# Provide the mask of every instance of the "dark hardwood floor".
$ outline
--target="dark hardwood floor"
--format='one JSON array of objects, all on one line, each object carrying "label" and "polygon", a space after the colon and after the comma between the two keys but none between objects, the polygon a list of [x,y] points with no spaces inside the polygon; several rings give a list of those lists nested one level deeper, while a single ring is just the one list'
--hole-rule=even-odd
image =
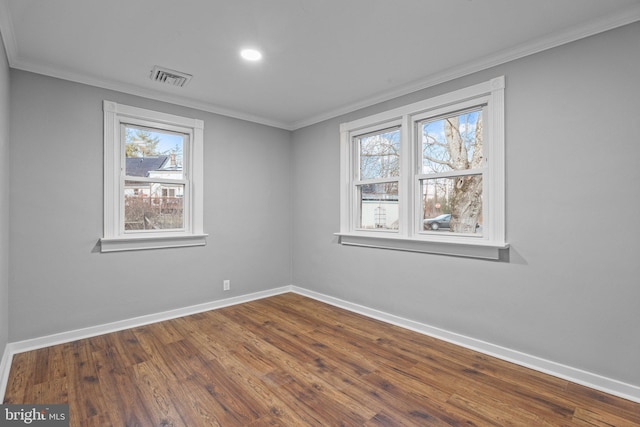
[{"label": "dark hardwood floor", "polygon": [[635,403],[512,364],[291,293],[239,305],[15,355],[6,392],[4,403],[69,403],[71,426],[397,426],[505,425],[532,426],[640,426],[640,404]]}]

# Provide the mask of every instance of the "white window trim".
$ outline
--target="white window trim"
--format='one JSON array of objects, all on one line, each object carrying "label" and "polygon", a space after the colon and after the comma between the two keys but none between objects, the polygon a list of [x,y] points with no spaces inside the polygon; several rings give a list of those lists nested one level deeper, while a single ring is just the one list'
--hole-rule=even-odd
[{"label": "white window trim", "polygon": [[[203,135],[204,125],[203,121],[120,104],[107,100],[103,101],[104,121],[104,233],[101,239],[101,252],[109,252],[206,245],[206,235],[203,231]],[[129,124],[133,123],[144,124],[154,127],[183,131],[190,135],[190,148],[185,151],[188,177],[185,192],[189,196],[185,208],[185,228],[179,231],[171,230],[130,234],[124,234],[123,196],[124,186],[122,166],[122,147],[121,128],[123,123]]]},{"label": "white window trim", "polygon": [[[501,250],[508,248],[505,232],[505,169],[504,96],[505,82],[504,75],[482,83],[350,122],[341,124],[340,179],[340,231],[336,234],[343,245],[359,246],[490,259],[501,259]],[[416,206],[419,182],[415,144],[415,123],[421,119],[461,105],[485,103],[489,106],[487,119],[488,142],[485,146],[486,170],[486,190],[483,197],[485,206],[485,225],[482,236],[466,236],[416,232],[420,207]],[[402,122],[399,194],[399,231],[357,230],[355,214],[357,202],[353,186],[356,173],[352,138],[366,131],[385,128],[398,122]]]}]

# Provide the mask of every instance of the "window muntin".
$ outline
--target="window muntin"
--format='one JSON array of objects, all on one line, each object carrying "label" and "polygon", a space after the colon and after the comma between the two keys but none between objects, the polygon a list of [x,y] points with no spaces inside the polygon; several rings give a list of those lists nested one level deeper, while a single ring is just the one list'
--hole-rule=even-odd
[{"label": "window muntin", "polygon": [[[418,131],[416,146],[420,146],[421,165],[418,174],[422,206],[422,221],[418,225],[418,232],[447,232],[463,235],[480,236],[482,232],[481,222],[483,217],[483,176],[486,171],[484,153],[484,117],[486,106],[480,105],[474,108],[416,121]],[[449,213],[450,217],[447,221],[435,221],[434,217]]]},{"label": "window muntin", "polygon": [[132,233],[144,231],[173,230],[184,230],[185,226],[184,211],[184,198],[185,184],[170,184],[155,182],[143,182],[126,180],[125,184],[123,205],[124,209],[124,233]]},{"label": "window muntin", "polygon": [[396,177],[400,175],[400,129],[389,129],[369,134],[356,137],[359,159],[359,176],[360,180],[383,178]]},{"label": "window muntin", "polygon": [[369,230],[398,230],[399,221],[398,190],[398,182],[389,182],[385,183],[357,185],[359,205],[359,216],[358,228]]},{"label": "window muntin", "polygon": [[459,112],[445,116],[418,122],[418,126],[421,132],[422,158],[422,174],[440,173],[452,170],[472,169],[482,167],[483,155],[483,111],[480,107],[471,111]]},{"label": "window muntin", "polygon": [[105,178],[104,183],[104,235],[101,241],[101,252],[206,245],[203,227],[203,121],[104,101]]},{"label": "window muntin", "polygon": [[190,137],[188,133],[172,132],[160,129],[153,129],[122,123],[123,146],[121,152],[123,156],[125,174],[122,179],[124,180],[123,203],[124,212],[123,233],[153,232],[159,230],[167,230],[184,231],[186,225],[184,199],[186,190],[189,186],[189,178],[188,162],[184,162],[184,151],[188,149]]},{"label": "window muntin", "polygon": [[[339,242],[343,244],[496,259],[500,257],[500,250],[509,247],[505,240],[504,117],[504,77],[499,77],[482,83],[350,122],[341,124],[341,194]],[[365,174],[360,152],[368,153],[368,158],[381,163],[386,156],[368,152],[370,137],[384,135],[390,129],[398,129],[398,144],[393,147],[399,154],[398,161],[399,171],[391,173],[373,172],[370,166]],[[449,215],[449,228],[425,226],[425,220],[434,219],[440,215]],[[388,203],[397,197],[397,220],[389,221]],[[380,186],[390,183],[397,184],[397,192],[370,188],[374,184]],[[365,215],[365,202],[376,203],[374,213]]]},{"label": "window muntin", "polygon": [[356,175],[353,184],[356,194],[357,211],[355,228],[359,229],[375,231],[397,231],[399,226],[399,200],[400,152],[400,140],[401,134],[399,126],[377,130],[354,136],[352,142],[355,151]]},{"label": "window muntin", "polygon": [[422,209],[421,222],[422,232],[444,233],[444,232],[481,236],[482,232],[483,204],[482,195],[483,181],[482,174],[473,174],[471,175],[461,175],[453,177],[424,179],[420,180],[421,205]]},{"label": "window muntin", "polygon": [[177,179],[181,180],[185,178],[184,169],[184,153],[189,144],[189,134],[171,132],[166,130],[146,128],[129,124],[123,124],[124,148],[123,153],[125,157],[125,173],[127,177],[138,176],[153,177],[167,179]]}]

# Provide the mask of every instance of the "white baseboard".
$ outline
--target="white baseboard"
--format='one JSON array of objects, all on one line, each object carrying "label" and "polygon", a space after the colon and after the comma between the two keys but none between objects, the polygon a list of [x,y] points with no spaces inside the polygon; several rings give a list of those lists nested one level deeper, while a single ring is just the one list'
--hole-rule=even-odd
[{"label": "white baseboard", "polygon": [[269,290],[230,298],[115,322],[7,344],[0,363],[0,395],[4,398],[12,360],[14,354],[46,347],[163,321],[256,300],[288,292],[292,292],[354,312],[411,330],[522,366],[576,383],[635,402],[640,403],[640,386],[633,385],[510,349],[407,319],[295,286],[285,286]]},{"label": "white baseboard", "polygon": [[292,291],[291,285],[278,288],[229,298],[162,312],[80,329],[7,344],[0,367],[0,396],[4,399],[13,355],[20,353],[101,335],[172,319],[243,303],[252,301]]},{"label": "white baseboard", "polygon": [[431,326],[346,301],[299,287],[293,286],[292,292],[354,312],[430,336],[463,347],[547,374],[635,402],[640,403],[640,386],[633,385],[534,356]]},{"label": "white baseboard", "polygon": [[8,344],[13,354],[24,352],[55,345],[123,330],[194,314],[252,301],[292,291],[291,285],[274,289],[248,294],[186,307],[114,322],[90,327],[12,343]]},{"label": "white baseboard", "polygon": [[10,351],[9,344],[7,344],[2,355],[0,362],[0,396],[2,396],[2,400],[0,400],[0,405],[3,402],[12,361],[13,355]]}]

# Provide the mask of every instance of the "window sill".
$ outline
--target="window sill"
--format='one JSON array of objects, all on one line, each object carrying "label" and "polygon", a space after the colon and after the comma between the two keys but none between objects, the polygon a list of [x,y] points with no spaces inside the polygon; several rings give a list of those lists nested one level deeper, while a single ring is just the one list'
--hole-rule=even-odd
[{"label": "window sill", "polygon": [[468,238],[464,238],[464,241],[456,241],[452,239],[449,241],[440,240],[412,239],[395,235],[382,234],[374,236],[370,234],[348,233],[334,233],[339,239],[339,243],[343,245],[385,249],[414,252],[438,254],[443,255],[494,260],[501,260],[505,258],[503,252],[509,248],[509,243],[502,244],[479,239]]},{"label": "window sill", "polygon": [[100,239],[101,245],[101,252],[111,252],[141,250],[182,247],[201,246],[206,245],[206,240],[207,234],[181,234],[179,235],[153,236],[130,236],[114,238],[104,238]]}]

